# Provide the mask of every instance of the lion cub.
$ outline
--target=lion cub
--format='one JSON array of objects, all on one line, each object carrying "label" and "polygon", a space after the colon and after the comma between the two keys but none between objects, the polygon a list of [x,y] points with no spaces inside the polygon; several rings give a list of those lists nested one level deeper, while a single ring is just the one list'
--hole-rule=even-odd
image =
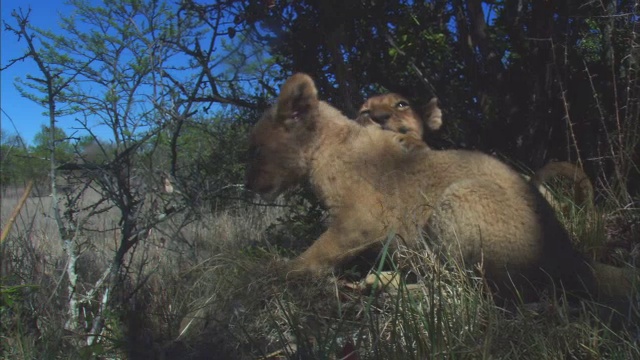
[{"label": "lion cub", "polygon": [[328,210],[331,219],[327,230],[304,252],[288,264],[289,275],[321,274],[367,249],[381,248],[391,232],[408,247],[419,248],[420,234],[425,230],[430,250],[469,269],[479,269],[499,297],[528,299],[536,296],[541,288],[556,285],[570,291],[595,295],[618,295],[628,290],[629,285],[618,269],[595,263],[586,259],[574,249],[565,230],[548,204],[536,190],[515,171],[505,164],[483,153],[457,150],[435,151],[405,151],[398,144],[398,134],[372,126],[364,127],[346,118],[341,112],[319,99],[313,79],[303,74],[296,74],[286,81],[275,105],[265,113],[252,130],[250,137],[251,158],[247,166],[246,187],[271,200],[284,191],[307,181]]},{"label": "lion cub", "polygon": [[438,98],[432,98],[423,109],[415,109],[405,97],[395,93],[389,93],[369,98],[361,107],[356,122],[364,126],[375,125],[387,130],[410,135],[415,138],[423,140],[425,128],[431,131],[436,131],[442,126],[442,112],[438,105]]}]

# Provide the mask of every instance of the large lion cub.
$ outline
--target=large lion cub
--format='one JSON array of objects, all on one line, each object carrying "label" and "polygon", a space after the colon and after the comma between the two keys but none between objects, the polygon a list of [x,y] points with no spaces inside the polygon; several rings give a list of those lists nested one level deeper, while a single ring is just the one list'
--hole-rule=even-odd
[{"label": "large lion cub", "polygon": [[455,260],[470,269],[481,267],[482,274],[500,295],[513,296],[514,287],[524,296],[552,283],[573,291],[597,293],[600,271],[593,272],[590,264],[572,246],[565,230],[558,221],[549,205],[534,188],[514,170],[490,156],[478,152],[462,151],[406,151],[401,143],[411,137],[372,127],[363,127],[348,119],[337,110],[319,99],[314,82],[308,75],[296,74],[283,85],[277,103],[263,115],[252,131],[250,141],[252,156],[247,169],[247,188],[272,199],[284,191],[306,180],[329,210],[330,226],[306,251],[289,263],[290,274],[318,274],[330,269],[366,249],[380,247],[390,233],[395,233],[408,247],[417,247],[421,231],[426,231],[430,249]]}]

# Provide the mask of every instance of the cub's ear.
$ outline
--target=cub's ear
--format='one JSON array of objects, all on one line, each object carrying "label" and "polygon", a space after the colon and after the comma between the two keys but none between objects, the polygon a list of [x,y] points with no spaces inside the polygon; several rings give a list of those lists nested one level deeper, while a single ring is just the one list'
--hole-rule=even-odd
[{"label": "cub's ear", "polygon": [[298,118],[305,115],[310,111],[317,108],[319,102],[316,87],[311,77],[303,73],[296,73],[287,80],[281,88],[280,94],[277,101],[277,119],[285,119]]},{"label": "cub's ear", "polygon": [[438,105],[438,98],[434,97],[429,101],[425,107],[424,112],[424,117],[425,125],[429,130],[434,131],[438,130],[442,125],[442,112]]}]

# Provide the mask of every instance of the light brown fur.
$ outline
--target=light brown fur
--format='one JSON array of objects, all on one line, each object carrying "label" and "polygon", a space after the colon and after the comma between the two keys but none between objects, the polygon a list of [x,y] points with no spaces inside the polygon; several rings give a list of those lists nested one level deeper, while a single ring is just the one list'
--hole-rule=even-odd
[{"label": "light brown fur", "polygon": [[378,126],[386,130],[390,130],[398,133],[407,134],[417,139],[423,139],[425,132],[425,128],[431,131],[436,131],[442,126],[442,113],[439,107],[437,98],[432,98],[424,108],[420,109],[412,106],[407,98],[395,93],[389,93],[369,98],[361,107],[356,122],[364,126]]},{"label": "light brown fur", "polygon": [[575,204],[582,207],[588,211],[592,211],[594,207],[593,199],[594,195],[593,185],[588,177],[581,168],[571,163],[563,161],[553,162],[548,163],[540,169],[531,177],[530,182],[540,191],[556,210],[566,211],[565,206],[559,203],[557,199],[547,191],[544,185],[549,179],[559,176],[563,177],[572,181],[574,185],[574,193],[573,200]]},{"label": "light brown fur", "polygon": [[[437,131],[442,125],[442,112],[438,105],[438,98],[432,98],[423,110],[414,109],[407,98],[395,93],[387,93],[368,98],[361,107],[356,122],[364,126],[378,126],[386,130],[410,135],[415,138],[426,141],[427,131]],[[567,204],[563,204],[546,188],[545,183],[552,178],[560,176],[573,181],[574,185],[574,203],[589,210],[593,208],[593,186],[587,175],[577,166],[565,161],[548,163],[531,177],[530,181],[541,193],[550,204],[558,211],[567,212]],[[525,174],[525,178],[530,179]]]},{"label": "light brown fur", "polygon": [[514,170],[490,156],[477,152],[451,150],[447,151],[407,150],[400,142],[416,140],[408,135],[400,135],[374,127],[363,127],[349,120],[328,104],[319,100],[313,80],[304,74],[295,74],[283,86],[276,105],[266,112],[251,133],[250,144],[253,155],[247,169],[247,188],[272,199],[282,192],[304,181],[309,181],[314,191],[328,209],[330,216],[330,226],[308,249],[290,263],[289,270],[291,275],[320,274],[347,260],[366,249],[381,247],[391,232],[395,233],[408,247],[417,248],[421,231],[426,230],[430,249],[453,259],[470,269],[481,266],[483,275],[500,295],[513,298],[514,287],[524,298],[550,283],[561,284],[568,290],[598,294],[601,272],[609,277],[610,271],[592,271],[591,264],[573,249],[566,232],[540,194]]}]

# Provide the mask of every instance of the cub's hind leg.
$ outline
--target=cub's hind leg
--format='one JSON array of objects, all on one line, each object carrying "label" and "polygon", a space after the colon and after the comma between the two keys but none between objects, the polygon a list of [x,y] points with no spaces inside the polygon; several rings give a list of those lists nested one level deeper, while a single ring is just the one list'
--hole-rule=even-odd
[{"label": "cub's hind leg", "polygon": [[[546,203],[525,183],[506,187],[488,180],[468,179],[451,184],[436,202],[426,228],[429,239],[435,243],[442,254],[459,262],[467,269],[479,268],[487,281],[501,297],[521,298],[526,301],[535,299],[541,289],[550,284],[562,283],[571,287],[581,282],[591,283],[587,266],[580,256],[572,249],[568,237]],[[576,279],[576,274],[585,275],[585,279]]]}]

